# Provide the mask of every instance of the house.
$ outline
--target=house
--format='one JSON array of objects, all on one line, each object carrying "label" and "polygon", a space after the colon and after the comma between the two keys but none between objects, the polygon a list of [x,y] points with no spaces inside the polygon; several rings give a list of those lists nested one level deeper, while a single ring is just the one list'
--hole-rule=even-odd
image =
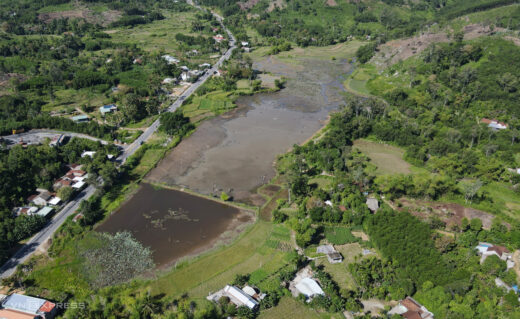
[{"label": "house", "polygon": [[163,55],[162,58],[169,64],[176,64],[180,62],[181,61],[176,58],[170,55]]},{"label": "house", "polygon": [[42,208],[36,213],[36,214],[40,216],[47,217],[51,215],[54,210],[54,208],[47,206]]},{"label": "house", "polygon": [[32,215],[38,211],[38,208],[33,206],[25,206],[23,207],[17,207],[13,209],[13,212],[16,216],[25,215],[31,216]]},{"label": "house", "polygon": [[376,212],[379,208],[379,204],[377,199],[375,198],[367,198],[366,203],[366,204],[368,207],[372,212]]},{"label": "house", "polygon": [[73,116],[71,119],[76,123],[82,123],[87,122],[89,121],[89,117],[86,115],[76,115],[78,116]]},{"label": "house", "polygon": [[308,298],[311,298],[317,295],[324,295],[323,291],[319,285],[314,279],[310,278],[303,278],[300,282],[295,285],[295,287],[299,293],[304,295]]},{"label": "house", "polygon": [[72,220],[73,222],[77,222],[85,216],[81,213],[79,213],[75,215]]},{"label": "house", "polygon": [[190,69],[186,66],[181,66],[180,68],[182,72],[189,72]]},{"label": "house", "polygon": [[54,206],[59,205],[61,202],[61,198],[54,196],[56,197],[52,197],[48,202],[49,205]]},{"label": "house", "polygon": [[188,72],[185,72],[181,73],[181,80],[185,82],[189,81],[191,78],[189,73]]},{"label": "house", "polygon": [[0,318],[15,319],[35,318],[52,319],[56,314],[57,310],[55,304],[44,299],[18,294],[13,294],[6,297],[1,303]]},{"label": "house", "polygon": [[51,194],[47,191],[45,190],[36,195],[33,195],[28,198],[28,202],[39,206],[43,206],[47,204],[48,200],[51,198]]},{"label": "house", "polygon": [[97,153],[94,151],[84,151],[81,155],[82,159],[83,158],[87,156],[91,157],[91,158]]},{"label": "house", "polygon": [[213,39],[218,43],[219,43],[224,40],[224,36],[220,35],[222,34],[218,34],[214,36],[213,35]]},{"label": "house", "polygon": [[78,169],[73,169],[75,170],[71,170],[66,174],[68,175],[72,174],[75,177],[82,177],[86,175],[86,172],[82,170]]},{"label": "house", "polygon": [[105,105],[100,107],[99,110],[102,115],[104,115],[108,113],[110,113],[117,110],[117,106],[114,104],[108,104],[110,105]]},{"label": "house", "polygon": [[245,41],[241,41],[242,48],[243,47],[248,47],[249,46],[249,42]]},{"label": "house", "polygon": [[49,146],[53,147],[60,146],[62,145],[64,141],[66,136],[62,134],[59,135],[54,137],[49,144]]},{"label": "house", "polygon": [[72,186],[72,182],[70,179],[62,177],[62,178],[59,179],[55,181],[55,182],[53,185],[54,190],[57,190],[62,187],[68,187]]},{"label": "house", "polygon": [[175,84],[177,83],[177,79],[173,78],[168,78],[170,77],[166,78],[160,83],[165,84],[173,84],[171,83]]},{"label": "house", "polygon": [[328,200],[324,202],[326,203],[325,204],[330,207],[334,206],[333,205],[332,201]]},{"label": "house", "polygon": [[322,245],[317,247],[317,253],[321,253],[326,254],[328,261],[333,264],[335,263],[339,263],[343,261],[341,254],[337,252],[333,246],[329,244],[330,245]]},{"label": "house", "polygon": [[487,124],[489,128],[490,128],[493,130],[501,130],[509,128],[507,124],[493,119],[493,120],[485,118],[484,118],[482,119],[481,119],[480,123]]},{"label": "house", "polygon": [[258,294],[255,289],[249,286],[245,286],[244,290],[232,285],[227,285],[222,289],[215,293],[208,296],[207,299],[214,302],[218,302],[220,298],[224,297],[228,297],[230,301],[238,307],[243,306],[247,307],[250,309],[255,309],[259,305],[259,301],[265,297],[265,294]]},{"label": "house", "polygon": [[211,64],[207,63],[202,63],[204,64],[200,64],[199,67],[199,68],[203,69],[210,68],[211,66]]},{"label": "house", "polygon": [[84,187],[86,183],[83,181],[79,181],[75,183],[72,186],[73,189],[80,190]]},{"label": "house", "polygon": [[[485,259],[489,256],[494,255],[498,256],[501,260],[507,261],[511,259],[512,255],[506,247],[502,246],[495,245],[485,242],[479,242],[479,245],[475,248],[478,250],[478,254],[482,256],[480,262],[483,263]],[[513,264],[514,266],[514,261]]]},{"label": "house", "polygon": [[237,307],[244,306],[248,307],[249,309],[253,309],[257,307],[259,303],[241,289],[237,287],[228,285],[224,288],[224,290],[232,303],[233,302]]},{"label": "house", "polygon": [[143,62],[142,58],[137,58],[133,60],[133,64],[139,64],[139,65],[143,63]]},{"label": "house", "polygon": [[409,319],[434,319],[434,314],[430,312],[427,308],[423,306],[411,297],[407,297],[400,301],[398,305],[391,309],[387,314],[391,316],[395,314],[400,315],[404,318]]}]

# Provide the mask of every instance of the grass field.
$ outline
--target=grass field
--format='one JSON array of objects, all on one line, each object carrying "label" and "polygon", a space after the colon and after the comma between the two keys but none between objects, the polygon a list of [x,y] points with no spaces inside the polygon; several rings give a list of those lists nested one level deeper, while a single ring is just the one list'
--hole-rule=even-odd
[{"label": "grass field", "polygon": [[367,155],[371,160],[371,162],[377,166],[376,172],[380,174],[407,174],[411,173],[411,165],[403,159],[404,152],[405,151],[397,147],[386,144],[371,141],[364,139],[361,139],[354,141],[354,146]]},{"label": "grass field", "polygon": [[179,42],[175,40],[175,34],[180,33],[187,35],[197,35],[192,33],[190,27],[195,18],[195,11],[181,12],[176,12],[164,11],[163,14],[167,19],[155,21],[151,23],[137,26],[133,28],[112,30],[108,31],[112,37],[112,41],[116,43],[125,43],[136,44],[146,50],[151,51],[157,51],[162,50],[167,53],[180,55],[184,53]]},{"label": "grass field", "polygon": [[271,223],[265,222],[260,220],[250,229],[239,238],[236,242],[231,245],[202,256],[192,261],[182,265],[178,268],[152,282],[149,286],[154,294],[162,293],[172,296],[178,296],[186,292],[192,297],[197,297],[201,298],[207,295],[208,292],[218,290],[233,280],[235,274],[241,274],[250,273],[261,267],[265,261],[271,259],[280,253],[272,249],[270,254],[261,253],[260,251],[271,231],[273,226]]},{"label": "grass field", "polygon": [[294,299],[288,296],[286,296],[281,298],[279,304],[275,307],[261,312],[258,319],[316,319],[325,318],[329,317],[320,316],[317,312],[307,307],[301,303]]},{"label": "grass field", "polygon": [[338,284],[340,288],[345,289],[354,289],[357,285],[351,276],[348,268],[348,264],[356,262],[361,259],[362,248],[359,243],[351,243],[353,244],[337,245],[334,246],[337,251],[340,252],[344,259],[342,263],[333,264],[329,263],[326,257],[316,259],[316,265],[323,265],[325,271],[330,274],[334,281]]},{"label": "grass field", "polygon": [[357,242],[360,239],[351,233],[351,229],[347,227],[326,227],[325,230],[325,237],[329,243],[333,244],[334,245],[340,245]]},{"label": "grass field", "polygon": [[351,76],[344,81],[344,85],[347,90],[348,91],[358,95],[365,96],[370,96],[371,94],[369,89],[367,86],[368,81],[372,78],[376,71],[374,67],[370,65],[365,65],[358,68],[351,74]]},{"label": "grass field", "polygon": [[235,97],[232,92],[227,92],[220,90],[219,90],[200,96],[194,95],[190,103],[183,105],[183,111],[185,116],[192,118],[192,121],[199,121],[204,118],[210,117],[216,115],[221,114],[234,108],[236,106],[233,102]]}]

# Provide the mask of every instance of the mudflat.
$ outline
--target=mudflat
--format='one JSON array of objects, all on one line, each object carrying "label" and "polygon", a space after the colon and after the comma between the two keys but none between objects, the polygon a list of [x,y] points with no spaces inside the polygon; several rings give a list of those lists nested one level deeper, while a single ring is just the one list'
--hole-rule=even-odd
[{"label": "mudflat", "polygon": [[261,70],[288,78],[286,88],[276,93],[265,93],[242,97],[237,100],[238,109],[205,122],[198,127],[197,131],[170,152],[146,178],[147,181],[186,187],[200,193],[217,195],[223,191],[233,196],[235,200],[246,202],[254,205],[263,202],[251,191],[274,176],[275,172],[273,164],[278,154],[284,153],[294,145],[305,141],[323,126],[330,112],[342,105],[344,88],[341,84],[344,78],[353,68],[347,61],[328,61],[308,59],[300,59],[296,65],[273,57],[267,57],[255,62],[254,67]]}]

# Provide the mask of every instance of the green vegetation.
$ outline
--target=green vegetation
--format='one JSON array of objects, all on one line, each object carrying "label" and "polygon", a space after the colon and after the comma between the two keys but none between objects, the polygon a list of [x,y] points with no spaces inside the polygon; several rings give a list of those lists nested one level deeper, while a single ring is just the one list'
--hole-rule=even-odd
[{"label": "green vegetation", "polygon": [[340,245],[352,243],[360,241],[360,239],[351,234],[351,229],[344,227],[326,227],[324,233],[325,237],[329,243],[336,245]]}]

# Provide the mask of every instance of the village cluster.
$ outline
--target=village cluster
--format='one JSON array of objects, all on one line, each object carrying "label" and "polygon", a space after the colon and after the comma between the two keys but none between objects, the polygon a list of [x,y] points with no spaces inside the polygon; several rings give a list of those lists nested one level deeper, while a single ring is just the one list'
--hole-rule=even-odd
[{"label": "village cluster", "polygon": [[[65,204],[60,197],[57,196],[56,191],[63,187],[71,187],[74,192],[80,191],[86,187],[87,183],[88,174],[82,169],[82,165],[72,164],[67,166],[69,169],[67,173],[54,182],[53,187],[54,193],[46,189],[39,188],[35,189],[36,193],[28,197],[26,206],[16,207],[14,208],[13,212],[16,216],[25,215],[31,216],[32,215],[39,215],[47,218],[50,217],[55,210],[61,207]],[[92,152],[87,151],[82,154],[82,157],[87,156],[93,156]]]}]

